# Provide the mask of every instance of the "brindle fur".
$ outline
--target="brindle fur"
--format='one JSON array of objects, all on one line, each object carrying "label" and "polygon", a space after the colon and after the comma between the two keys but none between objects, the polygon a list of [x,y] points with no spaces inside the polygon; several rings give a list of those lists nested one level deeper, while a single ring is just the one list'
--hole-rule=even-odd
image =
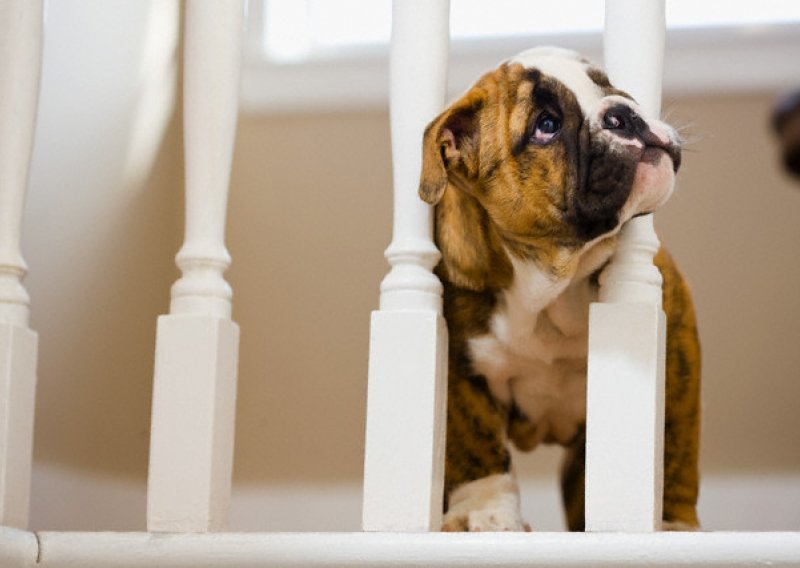
[{"label": "brindle fur", "polygon": [[[485,378],[472,369],[467,340],[486,333],[499,292],[509,287],[515,275],[508,254],[534,261],[555,277],[572,277],[578,265],[585,242],[610,230],[617,221],[616,214],[627,193],[614,186],[589,196],[581,195],[581,183],[612,183],[617,172],[588,171],[580,156],[589,152],[586,129],[573,122],[582,115],[571,92],[556,81],[516,64],[506,64],[481,78],[471,90],[429,125],[425,135],[420,195],[430,203],[436,203],[435,237],[443,256],[436,272],[444,284],[444,311],[450,334],[445,499],[459,485],[511,469],[507,439],[523,450],[533,449],[536,427],[514,404],[504,405],[492,396]],[[668,254],[662,249],[655,259],[664,279],[664,308],[667,315],[667,361],[664,520],[685,527],[697,527],[699,396],[700,355],[694,311],[686,284]],[[570,445],[562,473],[563,496],[570,530],[583,529],[584,430]],[[577,132],[576,136],[545,148],[528,149],[523,142],[531,135],[531,123],[541,109],[558,103],[563,109],[564,131]],[[591,70],[592,80],[610,93],[617,93],[600,70]],[[596,274],[589,276],[596,287]]]},{"label": "brindle fur", "polygon": [[[681,528],[698,528],[699,524],[696,509],[699,486],[698,457],[699,453],[700,402],[700,348],[694,308],[687,285],[670,255],[662,248],[653,260],[663,276],[663,304],[667,319],[666,392],[665,418],[663,519],[666,525]],[[582,531],[584,527],[584,487],[585,433],[582,433],[569,449],[562,469],[561,486],[568,526],[571,531]]]}]

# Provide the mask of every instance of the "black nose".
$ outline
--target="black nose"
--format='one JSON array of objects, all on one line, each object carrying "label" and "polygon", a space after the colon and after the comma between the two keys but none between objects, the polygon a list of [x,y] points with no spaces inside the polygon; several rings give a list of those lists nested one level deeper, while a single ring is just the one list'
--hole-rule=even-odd
[{"label": "black nose", "polygon": [[612,130],[618,135],[634,137],[640,137],[649,130],[645,121],[629,107],[624,105],[616,105],[607,110],[603,117],[603,128],[607,130]]},{"label": "black nose", "polygon": [[659,139],[652,131],[645,120],[629,107],[625,105],[617,105],[608,109],[603,116],[603,128],[612,132],[618,136],[630,139],[639,139],[648,148],[657,148],[666,152],[673,161],[673,170],[677,172],[681,162],[681,150],[678,143]]}]

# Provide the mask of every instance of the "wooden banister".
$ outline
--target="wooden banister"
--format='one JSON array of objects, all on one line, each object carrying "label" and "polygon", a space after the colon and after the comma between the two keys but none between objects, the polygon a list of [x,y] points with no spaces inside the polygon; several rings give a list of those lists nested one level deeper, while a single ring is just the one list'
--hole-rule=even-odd
[{"label": "wooden banister", "polygon": [[[618,531],[641,532],[658,530],[661,526],[663,480],[664,393],[666,324],[661,305],[661,274],[651,262],[660,245],[653,228],[652,214],[628,222],[621,233],[618,251],[601,278],[600,303],[592,304],[590,311],[587,409],[586,488],[586,530],[591,531]],[[660,109],[665,21],[664,0],[606,0],[604,47],[606,69],[613,84],[630,93],[649,116],[658,116]]]},{"label": "wooden banister", "polygon": [[189,0],[186,4],[184,68],[184,131],[186,175],[186,238],[176,260],[182,274],[173,287],[170,314],[160,317],[158,322],[152,416],[147,517],[148,531],[201,532],[227,528],[232,471],[239,328],[231,319],[231,289],[222,276],[231,261],[224,243],[225,214],[237,115],[240,65],[245,8],[245,0]]},{"label": "wooden banister", "polygon": [[381,284],[380,309],[372,313],[364,481],[363,530],[419,531],[438,530],[441,524],[443,496],[445,416],[447,360],[447,330],[442,314],[442,285],[432,271],[440,257],[432,238],[432,209],[417,196],[421,164],[420,144],[425,126],[444,106],[449,35],[449,0],[394,0],[393,5],[391,63],[391,121],[394,176],[394,239],[385,254],[392,268]]},{"label": "wooden banister", "polygon": [[42,0],[0,0],[0,525],[24,528],[28,524],[38,335],[29,328],[29,296],[22,283],[27,267],[21,252],[20,242],[23,208],[28,182],[36,117],[41,69],[44,9]]}]

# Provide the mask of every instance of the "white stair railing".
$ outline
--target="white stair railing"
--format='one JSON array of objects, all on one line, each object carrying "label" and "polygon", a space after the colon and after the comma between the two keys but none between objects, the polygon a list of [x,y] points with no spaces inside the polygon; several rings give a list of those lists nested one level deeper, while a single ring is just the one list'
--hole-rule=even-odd
[{"label": "white stair railing", "polygon": [[[658,246],[650,217],[633,221],[624,229],[618,254],[603,276],[601,303],[591,306],[587,488],[587,529],[625,531],[602,534],[488,533],[480,534],[420,534],[439,528],[442,503],[447,334],[442,316],[441,285],[431,271],[440,257],[432,241],[431,209],[417,198],[422,131],[443,105],[448,36],[448,0],[395,0],[392,59],[392,136],[395,196],[394,236],[386,255],[392,268],[382,284],[380,309],[372,318],[363,527],[372,534],[173,534],[86,532],[30,532],[9,527],[24,527],[27,519],[37,335],[28,328],[28,298],[21,284],[26,269],[19,250],[20,221],[32,140],[41,59],[42,7],[41,0],[0,0],[0,388],[0,566],[12,568],[34,566],[301,566],[514,566],[529,565],[664,566],[694,564],[706,566],[800,565],[800,533],[646,533],[659,528],[663,392],[664,315],[660,307],[660,277],[651,260]],[[173,287],[170,314],[159,318],[157,342],[148,497],[148,531],[203,532],[225,528],[230,491],[239,328],[231,320],[231,290],[222,275],[230,262],[224,243],[225,210],[235,128],[244,0],[187,0],[186,11],[185,93],[186,235],[176,261],[183,274]],[[658,114],[665,0],[607,0],[606,64],[613,82],[632,93],[649,114]]]},{"label": "white stair railing", "polygon": [[[664,407],[666,321],[661,306],[661,274],[652,262],[659,245],[653,226],[652,214],[628,221],[621,234],[618,251],[601,277],[600,303],[593,304],[590,310],[587,409],[586,486],[586,530],[591,531],[622,531],[639,532],[660,530],[662,515]],[[664,0],[606,0],[604,47],[605,66],[613,85],[632,94],[647,115],[657,117],[660,109],[665,23]]]},{"label": "white stair railing", "polygon": [[173,286],[170,314],[159,317],[158,323],[152,415],[147,517],[148,531],[201,532],[227,528],[232,473],[239,328],[231,319],[231,288],[222,276],[231,261],[224,243],[225,216],[238,107],[240,64],[245,11],[244,0],[188,0],[185,11],[184,100],[184,139],[186,174],[186,204],[185,241],[175,261],[183,274]]},{"label": "white stair railing", "polygon": [[21,252],[20,242],[24,200],[28,182],[40,80],[43,31],[43,0],[1,0],[0,5],[0,525],[25,528],[28,524],[38,337],[29,327],[29,296],[22,283],[27,267]]},{"label": "white stair railing", "polygon": [[[441,506],[441,459],[444,441],[444,420],[446,368],[446,330],[441,330],[441,285],[430,270],[440,258],[431,240],[431,209],[416,196],[421,164],[419,147],[424,127],[441,109],[446,71],[448,3],[396,0],[393,4],[391,96],[392,143],[395,178],[394,239],[386,254],[393,268],[381,285],[381,309],[372,315],[363,526],[365,530],[436,530]],[[650,215],[630,221],[621,234],[619,251],[602,277],[601,302],[591,307],[589,358],[586,488],[586,521],[588,530],[652,531],[660,528],[662,492],[665,317],[661,308],[661,275],[651,261],[659,246]],[[633,95],[649,115],[659,115],[665,22],[663,1],[610,0],[606,1],[605,60],[612,82]]]},{"label": "white stair railing", "polygon": [[364,482],[363,530],[420,531],[437,530],[441,524],[444,475],[444,441],[446,408],[447,330],[442,314],[442,285],[432,271],[441,256],[432,239],[432,208],[419,200],[418,188],[421,165],[421,141],[425,127],[443,108],[446,90],[446,75],[449,37],[449,0],[402,0],[393,2],[390,74],[391,131],[394,175],[394,232],[386,256],[392,268],[381,284],[380,309],[372,313],[371,326]]}]

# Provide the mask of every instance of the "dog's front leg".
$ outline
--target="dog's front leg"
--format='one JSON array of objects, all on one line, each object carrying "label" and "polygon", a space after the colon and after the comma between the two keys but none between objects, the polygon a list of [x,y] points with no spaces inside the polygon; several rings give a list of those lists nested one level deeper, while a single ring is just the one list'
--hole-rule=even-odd
[{"label": "dog's front leg", "polygon": [[511,469],[511,460],[505,438],[507,412],[492,396],[483,377],[477,376],[457,376],[451,370],[449,382],[447,444],[446,459],[445,513],[442,531],[513,531],[530,530],[521,517],[518,485]]}]

